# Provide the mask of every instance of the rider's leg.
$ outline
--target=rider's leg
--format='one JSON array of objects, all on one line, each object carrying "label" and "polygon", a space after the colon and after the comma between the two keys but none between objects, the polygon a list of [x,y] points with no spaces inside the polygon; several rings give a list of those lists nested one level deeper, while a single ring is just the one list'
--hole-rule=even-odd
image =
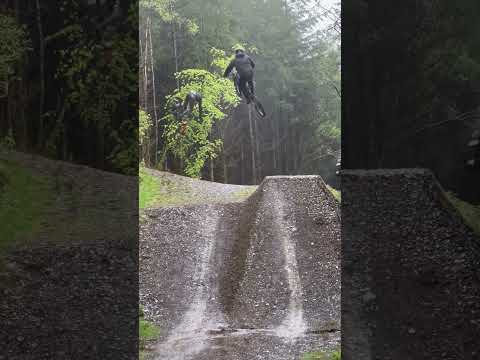
[{"label": "rider's leg", "polygon": [[234,79],[234,83],[235,85],[236,91],[239,97],[243,96],[242,95],[240,88],[239,82],[240,84],[240,78],[237,74]]},{"label": "rider's leg", "polygon": [[253,97],[255,94],[255,88],[254,84],[253,79],[249,79],[251,80],[248,80],[248,86],[250,87],[250,91]]},{"label": "rider's leg", "polygon": [[247,85],[247,81],[243,78],[241,77],[239,80],[239,87],[241,92],[244,96],[246,100],[246,101],[248,105],[251,101],[249,96],[249,93],[246,87]]}]

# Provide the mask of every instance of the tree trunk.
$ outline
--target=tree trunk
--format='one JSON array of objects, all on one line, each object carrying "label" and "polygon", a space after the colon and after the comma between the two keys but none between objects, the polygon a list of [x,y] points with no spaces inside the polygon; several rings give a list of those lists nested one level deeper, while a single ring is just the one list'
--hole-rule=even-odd
[{"label": "tree trunk", "polygon": [[143,43],[141,37],[139,40],[139,108],[145,108],[144,105],[144,95],[143,91],[144,85],[143,87],[144,82],[143,65]]},{"label": "tree trunk", "polygon": [[[175,69],[175,73],[178,73],[179,69],[178,61],[177,44],[176,35],[175,24],[173,24],[173,34],[172,32],[173,40],[174,53]],[[177,89],[180,89],[180,82],[178,78],[176,79]]]},{"label": "tree trunk", "polygon": [[258,122],[255,116],[254,118],[253,116],[255,135],[255,148],[256,156],[257,174],[260,179],[262,172],[262,164],[260,152],[260,144],[259,137]]},{"label": "tree trunk", "polygon": [[105,160],[105,151],[104,130],[104,125],[99,123],[97,126],[97,152],[96,156],[97,160],[97,167],[101,169],[104,169],[105,165],[104,158]]},{"label": "tree trunk", "polygon": [[228,182],[228,171],[227,160],[225,154],[222,156],[223,166],[223,173],[224,183],[227,184]]},{"label": "tree trunk", "polygon": [[252,177],[252,181],[254,185],[257,184],[257,176],[256,161],[256,157],[254,133],[254,129],[252,121],[252,115],[251,108],[252,107],[248,106],[248,115],[249,123],[250,137],[251,155]]},{"label": "tree trunk", "polygon": [[[148,113],[148,48],[149,44],[148,39],[148,29],[150,21],[149,16],[147,19],[145,31],[145,39],[144,43],[145,49],[143,53],[144,57],[143,58],[143,75],[144,73],[143,86],[144,97],[143,101],[144,111]],[[144,161],[146,166],[150,166],[150,159],[151,161],[150,152],[150,148],[151,144],[150,139],[150,129],[147,129],[146,139],[145,144],[146,148]]]},{"label": "tree trunk", "polygon": [[275,150],[276,154],[276,158],[277,162],[276,161],[276,166],[275,170],[278,175],[279,171],[279,170],[281,166],[281,152],[280,133],[280,126],[279,121],[275,121],[275,133],[276,141],[275,139],[276,144],[276,148]]},{"label": "tree trunk", "polygon": [[143,106],[145,111],[148,111],[148,62],[147,58],[148,50],[148,44],[149,46],[147,39],[148,33],[148,29],[150,18],[147,18],[147,22],[145,30],[145,42],[144,40],[145,51],[143,51],[143,71],[144,75],[143,82]]},{"label": "tree trunk", "polygon": [[[278,164],[277,157],[277,151],[278,143],[277,138],[278,140],[277,126],[273,116],[272,117],[272,135],[273,133],[272,140],[272,146],[273,168],[275,175],[277,172],[277,168]],[[276,109],[274,107],[273,114],[275,114]]]},{"label": "tree trunk", "polygon": [[[172,39],[174,56],[175,68],[175,73],[178,73],[179,69],[178,53],[177,40],[176,24],[175,21],[172,21]],[[177,89],[180,89],[180,83],[178,78],[176,79]],[[173,5],[173,3],[170,3],[170,9],[172,13],[174,12]]]},{"label": "tree trunk", "polygon": [[245,167],[245,153],[244,144],[242,141],[241,146],[241,184],[244,185],[246,184]]},{"label": "tree trunk", "polygon": [[39,111],[39,126],[38,131],[37,146],[42,149],[43,143],[43,138],[44,126],[43,117],[45,97],[45,43],[43,31],[43,27],[41,18],[41,14],[40,1],[36,0],[36,15],[37,25],[39,33],[39,50],[40,72],[40,88]]},{"label": "tree trunk", "polygon": [[213,158],[210,158],[210,181],[214,182],[214,162]]},{"label": "tree trunk", "polygon": [[153,108],[155,125],[155,157],[154,155],[155,163],[155,167],[159,166],[158,165],[158,132],[159,134],[158,125],[158,119],[157,112],[156,97],[155,74],[154,64],[153,49],[151,30],[151,21],[148,27],[149,38],[150,54],[151,77],[152,83]]}]

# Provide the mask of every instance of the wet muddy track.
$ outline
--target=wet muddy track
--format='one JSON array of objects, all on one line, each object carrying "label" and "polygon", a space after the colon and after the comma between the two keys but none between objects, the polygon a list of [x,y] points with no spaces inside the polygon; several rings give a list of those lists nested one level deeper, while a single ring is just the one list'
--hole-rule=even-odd
[{"label": "wet muddy track", "polygon": [[313,177],[268,177],[253,195],[244,202],[225,204],[208,204],[147,210],[141,227],[140,248],[140,302],[144,306],[146,316],[162,328],[162,336],[155,348],[153,359],[299,359],[303,352],[335,349],[340,343],[340,224],[337,216],[338,206],[320,178]]}]

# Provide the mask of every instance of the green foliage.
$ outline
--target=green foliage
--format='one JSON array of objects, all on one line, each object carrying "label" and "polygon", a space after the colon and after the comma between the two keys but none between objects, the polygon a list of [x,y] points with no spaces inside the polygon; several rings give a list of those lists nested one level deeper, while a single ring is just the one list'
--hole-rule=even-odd
[{"label": "green foliage", "polygon": [[160,331],[159,327],[152,323],[144,319],[144,314],[142,308],[140,308],[139,315],[139,334],[140,350],[144,349],[147,341],[150,341],[158,339],[160,335]]},{"label": "green foliage", "polygon": [[231,58],[226,54],[224,50],[218,49],[214,47],[210,49],[209,53],[213,60],[212,59],[211,65],[215,72],[220,73],[221,73],[226,69],[229,64],[231,60]]},{"label": "green foliage", "polygon": [[7,135],[4,137],[0,139],[0,150],[14,150],[16,145],[16,143],[13,134],[12,129],[9,129]]},{"label": "green foliage", "polygon": [[139,159],[138,146],[138,134],[139,130],[133,118],[132,120],[127,119],[122,122],[118,130],[111,129],[108,137],[115,145],[112,149],[107,159],[114,165],[115,169],[121,170],[121,173],[125,175],[136,176],[138,172],[138,163]]},{"label": "green foliage", "polygon": [[338,202],[341,202],[341,192],[338,190],[328,185],[327,186],[327,187],[334,197]]},{"label": "green foliage", "polygon": [[140,319],[139,326],[139,335],[141,344],[143,344],[148,340],[154,340],[158,338],[160,334],[159,328],[153,324],[143,319]]},{"label": "green foliage", "polygon": [[[222,78],[219,72],[212,72],[200,69],[186,69],[176,75],[181,84],[181,88],[168,97],[166,112],[170,110],[172,98],[184,99],[188,92],[195,91],[201,93],[203,98],[201,117],[197,106],[188,122],[187,132],[183,135],[179,133],[179,122],[173,114],[168,114],[164,119],[166,123],[164,134],[166,145],[166,150],[185,162],[184,174],[188,176],[198,178],[207,160],[215,158],[222,149],[222,141],[218,139],[212,139],[211,134],[213,125],[226,117],[226,113],[229,109],[238,104],[239,100],[230,80]],[[213,57],[212,65],[218,68],[227,61],[224,52],[212,48],[211,53]]]},{"label": "green foliage", "polygon": [[327,354],[329,353],[321,352],[316,352],[308,353],[303,355],[302,360],[341,360],[341,355],[340,351],[334,351],[334,352]]},{"label": "green foliage", "polygon": [[141,10],[152,10],[156,12],[165,23],[171,24],[175,23],[181,26],[184,26],[188,33],[192,35],[196,34],[199,30],[198,25],[190,19],[183,17],[176,10],[176,0],[140,0],[139,4]]},{"label": "green foliage", "polygon": [[25,240],[31,237],[35,232],[39,230],[43,219],[44,212],[51,198],[51,194],[46,180],[37,176],[33,177],[28,171],[10,162],[0,161],[0,224],[0,249],[4,249],[17,240]]},{"label": "green foliage", "polygon": [[28,48],[29,44],[25,28],[19,25],[14,17],[8,15],[0,14],[0,32],[2,35],[2,39],[0,42],[0,80],[2,80],[14,73],[14,66],[21,60]]},{"label": "green foliage", "polygon": [[476,234],[480,236],[480,205],[473,205],[458,198],[454,193],[448,192],[447,196],[450,201],[455,207],[461,215],[466,223]]},{"label": "green foliage", "polygon": [[[138,131],[137,112],[132,112],[129,118],[125,118],[122,108],[127,103],[130,109],[136,108],[138,93],[138,72],[136,68],[132,68],[131,63],[138,63],[137,40],[138,35],[134,29],[138,27],[138,19],[136,15],[136,9],[132,4],[126,23],[132,30],[129,34],[121,33],[105,33],[100,44],[96,38],[90,38],[83,28],[78,25],[78,16],[80,11],[76,2],[71,2],[62,6],[61,11],[64,15],[65,29],[54,35],[69,44],[57,52],[59,63],[55,78],[61,85],[65,94],[66,107],[70,116],[76,117],[86,125],[93,125],[101,132],[108,134],[109,143],[111,147],[107,149],[107,158],[115,168],[125,174],[133,175],[137,173],[138,159]],[[116,129],[112,126],[113,118],[121,113],[122,119],[119,125]]]},{"label": "green foliage", "polygon": [[144,167],[140,167],[139,174],[139,209],[143,209],[151,207],[157,203],[160,199],[161,195],[160,188],[160,184],[158,180],[153,176],[147,173]]},{"label": "green foliage", "polygon": [[144,145],[146,139],[148,135],[148,133],[151,128],[153,124],[153,122],[150,115],[143,110],[139,110],[139,140],[140,146]]}]

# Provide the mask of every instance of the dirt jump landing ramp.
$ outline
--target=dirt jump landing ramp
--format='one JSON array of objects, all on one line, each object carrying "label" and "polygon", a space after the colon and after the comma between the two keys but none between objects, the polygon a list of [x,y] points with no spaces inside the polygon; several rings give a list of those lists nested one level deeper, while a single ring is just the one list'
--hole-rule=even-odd
[{"label": "dirt jump landing ramp", "polygon": [[268,177],[248,200],[241,203],[200,205],[150,210],[146,211],[147,219],[142,226],[140,267],[141,301],[149,318],[161,326],[163,336],[153,355],[157,359],[239,359],[292,360],[301,358],[301,354],[309,351],[330,350],[338,347],[340,332],[340,226],[338,204],[320,178],[316,176]]},{"label": "dirt jump landing ramp", "polygon": [[393,360],[416,359],[480,359],[480,243],[451,204],[431,172],[424,170],[392,170],[388,171],[347,171],[342,174],[342,358],[346,360],[389,359]]}]

